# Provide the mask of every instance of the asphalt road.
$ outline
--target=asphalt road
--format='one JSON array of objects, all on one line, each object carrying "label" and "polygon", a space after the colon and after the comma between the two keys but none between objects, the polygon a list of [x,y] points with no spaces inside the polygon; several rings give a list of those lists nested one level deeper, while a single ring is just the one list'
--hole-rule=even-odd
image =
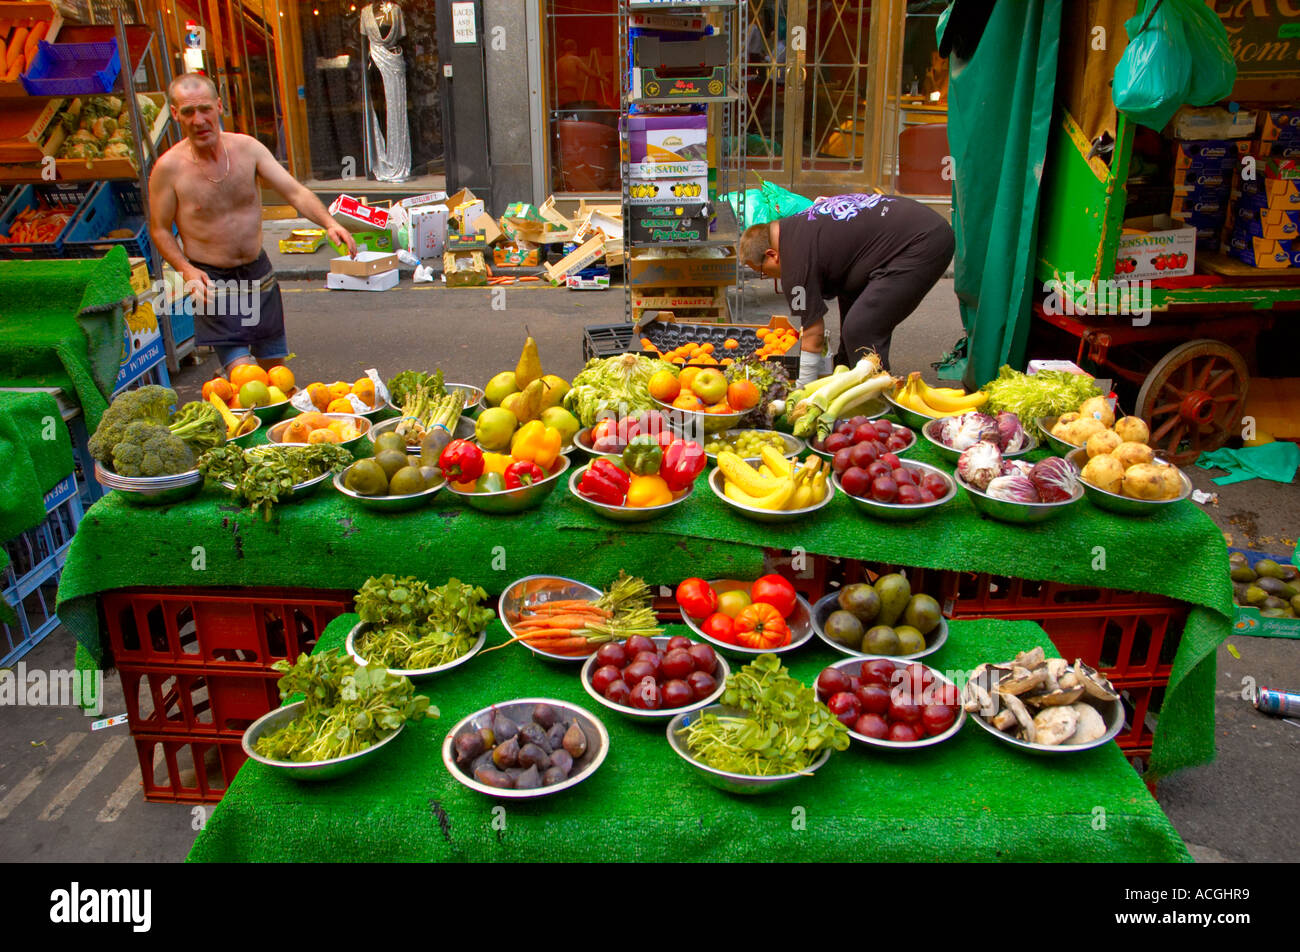
[{"label": "asphalt road", "polygon": [[[480,384],[514,364],[528,332],[537,339],[544,368],[568,379],[582,367],[582,327],[622,320],[622,292],[568,292],[529,286],[509,288],[495,298],[490,290],[409,286],[374,295],[325,292],[316,282],[285,282],[287,325],[298,381],[353,379],[372,366],[386,378],[403,369],[441,367],[455,380]],[[85,716],[72,707],[7,707],[0,711],[0,861],[182,861],[208,812],[202,807],[144,803],[138,787],[140,759],[124,725],[89,733]],[[1249,683],[1300,691],[1300,642],[1235,636],[1218,650],[1216,729],[1218,760],[1207,766],[1182,772],[1159,783],[1156,796],[1198,860],[1210,862],[1293,861],[1300,848],[1300,811],[1294,794],[1300,750],[1300,723],[1261,715],[1241,695]],[[1294,547],[1300,488],[1256,481],[1224,487],[1211,486],[1207,472],[1188,470],[1198,487],[1219,492],[1219,502],[1206,510],[1235,545],[1283,554]],[[894,373],[920,368],[930,382],[938,382],[929,364],[951,348],[962,332],[950,281],[942,281],[894,337]],[[31,671],[71,668],[73,639],[60,629],[23,660]],[[212,357],[184,369],[174,382],[183,398],[191,398],[216,367]],[[764,316],[784,309],[769,287],[752,283],[748,290],[747,314]],[[107,680],[105,714],[125,711],[120,682],[112,675]]]}]

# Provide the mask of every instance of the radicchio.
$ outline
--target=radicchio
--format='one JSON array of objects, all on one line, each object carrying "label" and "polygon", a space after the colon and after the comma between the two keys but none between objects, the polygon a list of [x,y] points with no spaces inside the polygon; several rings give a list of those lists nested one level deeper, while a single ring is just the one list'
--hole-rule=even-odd
[{"label": "radicchio", "polygon": [[972,411],[947,419],[943,424],[940,435],[942,442],[947,446],[962,452],[981,441],[998,442],[999,434],[995,421],[987,415],[976,411]]},{"label": "radicchio", "polygon": [[1040,503],[1040,495],[1032,481],[1023,475],[1017,474],[1000,476],[991,481],[986,490],[987,495],[995,499],[1019,503]]},{"label": "radicchio", "polygon": [[1059,457],[1049,457],[1035,464],[1029,474],[1029,478],[1037,490],[1043,502],[1062,502],[1072,498],[1076,490],[1079,472],[1071,462]]},{"label": "radicchio", "polygon": [[957,467],[958,473],[964,481],[982,491],[996,478],[1001,474],[1002,466],[1001,452],[994,443],[981,441],[963,451],[959,458]]},{"label": "radicchio", "polygon": [[1022,475],[1028,477],[1032,470],[1032,465],[1021,460],[1009,460],[1003,459],[1001,470],[1001,475]]},{"label": "radicchio", "polygon": [[1017,415],[1009,411],[998,412],[995,422],[998,443],[1003,453],[1015,453],[1023,450],[1030,440],[1025,432]]}]

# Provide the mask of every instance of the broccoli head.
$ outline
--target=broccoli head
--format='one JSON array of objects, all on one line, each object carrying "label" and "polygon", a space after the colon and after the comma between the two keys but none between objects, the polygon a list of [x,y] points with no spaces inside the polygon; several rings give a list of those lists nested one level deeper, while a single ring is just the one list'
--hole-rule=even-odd
[{"label": "broccoli head", "polygon": [[116,397],[102,416],[98,426],[88,445],[91,455],[103,465],[113,465],[114,448],[123,440],[127,427],[136,421],[166,426],[170,413],[170,407],[177,402],[175,390],[157,385],[147,385],[140,388],[123,392]]},{"label": "broccoli head", "polygon": [[128,424],[123,431],[121,440],[112,448],[112,464],[115,474],[128,477],[153,477],[183,473],[195,469],[195,456],[187,444],[164,424],[135,421]]},{"label": "broccoli head", "polygon": [[228,437],[225,423],[216,407],[212,404],[195,400],[183,406],[171,420],[168,425],[172,432],[186,442],[196,454],[223,445]]}]

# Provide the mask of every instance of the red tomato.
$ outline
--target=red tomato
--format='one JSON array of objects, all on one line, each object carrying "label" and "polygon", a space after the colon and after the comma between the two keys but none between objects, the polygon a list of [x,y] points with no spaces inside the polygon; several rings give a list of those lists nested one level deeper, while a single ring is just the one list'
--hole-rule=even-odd
[{"label": "red tomato", "polygon": [[720,612],[715,612],[706,619],[701,626],[701,630],[711,638],[726,643],[735,643],[733,635],[734,625],[733,619],[729,616]]},{"label": "red tomato", "polygon": [[733,637],[736,643],[747,648],[767,649],[781,647],[789,644],[791,637],[790,631],[775,606],[762,602],[756,602],[739,614],[734,622]]},{"label": "red tomato", "polygon": [[705,580],[698,578],[688,578],[678,585],[676,592],[676,601],[683,612],[693,619],[705,619],[716,610],[717,600],[716,593]]},{"label": "red tomato", "polygon": [[776,608],[782,619],[788,618],[793,611],[796,603],[796,592],[790,582],[775,573],[758,578],[751,587],[751,600],[756,603],[766,603]]}]

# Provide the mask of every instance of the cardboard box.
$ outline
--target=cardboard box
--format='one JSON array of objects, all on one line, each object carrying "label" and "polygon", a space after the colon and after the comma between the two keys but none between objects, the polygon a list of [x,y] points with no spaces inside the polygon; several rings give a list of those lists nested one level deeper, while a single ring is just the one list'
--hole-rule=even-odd
[{"label": "cardboard box", "polygon": [[565,276],[565,285],[570,290],[586,291],[591,290],[608,290],[610,286],[610,277],[608,271],[603,272],[605,273],[588,275],[580,274],[570,274]]},{"label": "cardboard box", "polygon": [[383,230],[389,228],[389,210],[367,205],[349,195],[339,195],[329,206],[329,212],[339,223],[353,232]]},{"label": "cardboard box", "polygon": [[449,230],[446,239],[444,252],[481,251],[485,250],[489,247],[486,237],[486,232],[478,231],[467,234],[462,234]]},{"label": "cardboard box", "polygon": [[1266,178],[1241,182],[1241,194],[1264,199],[1270,205],[1285,205],[1289,207],[1300,206],[1300,182]]},{"label": "cardboard box", "polygon": [[398,260],[396,254],[373,251],[359,251],[355,260],[345,255],[331,259],[330,266],[330,273],[359,277],[367,277],[398,268]]},{"label": "cardboard box", "polygon": [[667,116],[628,116],[627,132],[630,164],[634,165],[702,161],[707,165],[708,117],[703,115]]},{"label": "cardboard box", "polygon": [[137,295],[143,295],[150,290],[149,261],[141,257],[130,257],[128,261],[130,269],[130,282],[133,292]]},{"label": "cardboard box", "polygon": [[[47,21],[46,30],[41,39],[47,42],[54,43],[64,22],[62,16],[52,3],[23,0],[20,2],[0,2],[0,22],[8,20],[19,20],[24,21],[33,18]],[[26,98],[28,94],[20,79],[6,81],[0,76],[0,99],[17,98]],[[31,63],[24,63],[23,72],[30,68]]]},{"label": "cardboard box", "polygon": [[676,242],[691,244],[708,240],[709,230],[713,220],[711,216],[700,216],[690,217],[675,215],[668,215],[660,217],[646,216],[635,216],[631,223],[631,234],[634,241],[647,243]]},{"label": "cardboard box", "polygon": [[1300,209],[1290,210],[1281,209],[1277,212],[1263,211],[1240,205],[1236,210],[1234,226],[1234,233],[1239,233],[1244,236],[1291,242],[1300,237]]},{"label": "cardboard box", "polygon": [[1300,180],[1300,159],[1272,157],[1261,157],[1257,165],[1257,174],[1269,179],[1295,182]]},{"label": "cardboard box", "polygon": [[488,276],[486,263],[482,251],[475,250],[466,252],[445,252],[443,256],[443,275],[447,287],[479,287],[487,285]]},{"label": "cardboard box", "polygon": [[[391,253],[397,249],[391,231],[386,231],[351,232],[359,251],[365,251]],[[343,256],[347,254],[346,246],[330,241],[331,246],[337,255]]]},{"label": "cardboard box", "polygon": [[46,100],[35,98],[29,101],[23,101],[7,104],[0,111],[0,162],[12,162],[16,163],[39,162],[47,155],[54,154],[62,143],[63,133],[62,127],[52,128],[55,117],[67,101],[59,97]]},{"label": "cardboard box", "polygon": [[369,291],[384,291],[396,286],[399,282],[399,271],[395,268],[364,276],[332,272],[328,274],[326,280],[327,288],[334,290]]},{"label": "cardboard box", "polygon": [[655,255],[630,258],[627,263],[628,283],[634,287],[686,287],[735,285],[737,277],[737,260],[734,252],[730,252],[724,257],[668,256]]},{"label": "cardboard box", "polygon": [[1260,133],[1259,138],[1261,142],[1273,142],[1281,139],[1300,138],[1300,110],[1272,110],[1263,112],[1260,117]]},{"label": "cardboard box", "polygon": [[680,77],[665,75],[654,69],[646,68],[636,68],[633,73],[633,98],[657,102],[670,102],[686,99],[723,99],[726,92],[726,66],[719,66],[704,74],[691,77]]},{"label": "cardboard box", "polygon": [[410,251],[421,259],[437,257],[445,251],[449,210],[446,205],[434,204],[411,208],[408,212],[408,246]]},{"label": "cardboard box", "polygon": [[[466,223],[466,228],[484,232],[486,243],[490,245],[501,239],[504,235],[494,218],[485,211]],[[450,215],[454,215],[457,208],[468,203],[479,201],[470,189],[464,188],[446,199],[445,203],[449,209]]]},{"label": "cardboard box", "polygon": [[547,264],[545,267],[549,281],[553,285],[558,286],[567,275],[583,270],[604,256],[604,239],[598,235],[583,244],[554,264]]},{"label": "cardboard box", "polygon": [[1175,173],[1174,180],[1175,190],[1190,188],[1218,188],[1229,189],[1234,181],[1235,169],[1204,169],[1198,168],[1185,170],[1181,173]]},{"label": "cardboard box", "polygon": [[404,199],[398,202],[398,207],[410,209],[427,205],[445,204],[448,197],[446,191],[435,191]]},{"label": "cardboard box", "polygon": [[[278,243],[279,251],[286,254],[295,253],[314,253],[325,243],[326,239],[325,231],[321,229],[299,229],[291,232],[288,238],[280,239]],[[340,249],[338,253],[342,253]]]},{"label": "cardboard box", "polygon": [[1300,141],[1289,142],[1277,141],[1270,143],[1261,143],[1257,146],[1256,154],[1262,157],[1268,157],[1284,159],[1293,159],[1300,158]]},{"label": "cardboard box", "polygon": [[[1117,259],[1135,259],[1135,268],[1122,276],[1131,280],[1173,277],[1194,273],[1196,228],[1178,225],[1170,216],[1153,216],[1148,218],[1137,218],[1126,221],[1118,244]],[[1168,262],[1171,255],[1180,262],[1186,254],[1185,265],[1169,267]],[[1164,267],[1156,268],[1157,259],[1163,263]]]},{"label": "cardboard box", "polygon": [[540,264],[540,251],[538,247],[525,248],[510,244],[493,246],[493,265],[513,267],[534,267]]},{"label": "cardboard box", "polygon": [[1235,230],[1229,242],[1228,253],[1249,265],[1263,269],[1300,268],[1300,241],[1278,241],[1244,235]]}]

